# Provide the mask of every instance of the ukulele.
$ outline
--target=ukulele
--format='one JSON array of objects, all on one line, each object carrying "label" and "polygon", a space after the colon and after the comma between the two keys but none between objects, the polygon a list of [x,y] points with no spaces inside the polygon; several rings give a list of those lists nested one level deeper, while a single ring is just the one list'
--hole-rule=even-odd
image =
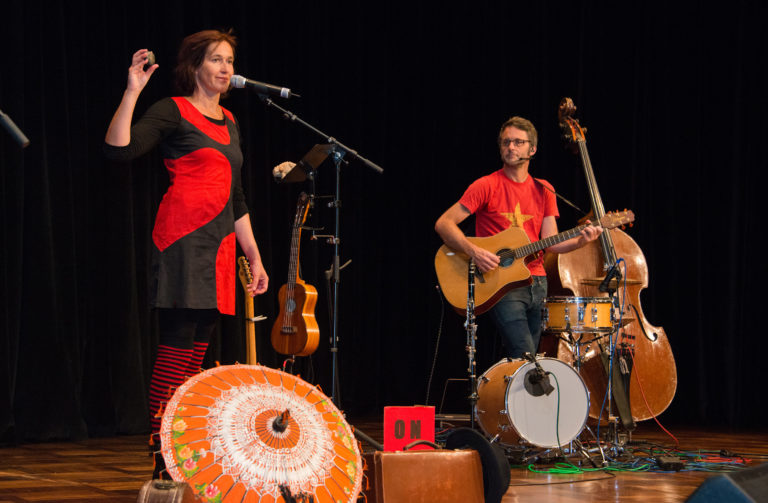
[{"label": "ukulele", "polygon": [[278,296],[280,306],[280,310],[271,332],[271,342],[273,347],[278,353],[289,355],[307,356],[311,354],[317,349],[319,342],[319,329],[314,314],[314,310],[317,300],[317,292],[315,288],[301,280],[298,276],[300,239],[302,227],[306,219],[309,208],[309,198],[307,194],[302,192],[297,203],[293,226],[290,250],[290,257],[287,282],[280,288]]}]

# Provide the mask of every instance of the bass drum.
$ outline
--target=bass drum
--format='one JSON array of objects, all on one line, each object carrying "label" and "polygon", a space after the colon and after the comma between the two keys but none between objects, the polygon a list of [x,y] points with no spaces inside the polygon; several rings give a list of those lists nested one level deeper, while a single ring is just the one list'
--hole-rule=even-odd
[{"label": "bass drum", "polygon": [[535,365],[527,360],[503,359],[486,371],[478,381],[478,399],[475,408],[475,417],[480,427],[487,436],[499,438],[500,443],[509,446],[527,444],[547,448],[553,448],[567,444],[579,436],[585,426],[589,409],[589,392],[582,379],[570,365],[553,358],[539,358],[538,362],[546,373],[554,390],[547,394],[538,394],[531,390],[528,377],[536,371]]}]

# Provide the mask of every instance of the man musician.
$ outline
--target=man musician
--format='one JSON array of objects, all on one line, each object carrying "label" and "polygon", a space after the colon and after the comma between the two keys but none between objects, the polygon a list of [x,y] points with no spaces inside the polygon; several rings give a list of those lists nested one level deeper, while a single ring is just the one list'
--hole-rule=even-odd
[{"label": "man musician", "polygon": [[[468,255],[482,274],[499,267],[500,256],[469,241],[458,225],[472,214],[476,215],[476,237],[492,236],[512,226],[523,228],[532,243],[558,233],[556,219],[559,215],[555,193],[549,182],[529,176],[529,163],[537,148],[537,131],[530,121],[521,117],[512,117],[502,125],[498,137],[498,145],[503,164],[502,168],[473,182],[460,199],[438,218],[434,228],[448,247]],[[541,312],[547,292],[547,283],[542,253],[527,265],[533,280],[531,285],[510,290],[489,311],[501,336],[508,358],[521,358],[525,352],[536,354],[541,333]],[[577,249],[598,238],[603,229],[597,226],[587,226],[575,237],[547,248],[549,252],[564,253]]]}]

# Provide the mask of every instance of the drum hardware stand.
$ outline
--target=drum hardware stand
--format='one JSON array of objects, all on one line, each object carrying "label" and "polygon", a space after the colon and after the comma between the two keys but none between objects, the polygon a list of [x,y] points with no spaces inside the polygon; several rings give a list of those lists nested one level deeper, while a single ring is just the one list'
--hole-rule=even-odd
[{"label": "drum hardware stand", "polygon": [[[589,454],[589,452],[584,446],[578,439],[574,439],[571,444],[576,444],[576,451],[590,463],[594,468],[598,468],[598,465],[592,458]],[[597,449],[601,456],[601,466],[607,466],[608,464],[603,450],[598,440],[597,445]],[[594,436],[593,432],[590,430],[588,425],[585,425],[585,428]]]},{"label": "drum hardware stand", "polygon": [[[614,375],[619,379],[624,375],[630,375],[631,371],[622,355],[617,355],[617,344],[621,326],[620,321],[615,319],[612,313],[612,321],[615,327],[609,335],[608,356],[613,359],[619,370],[620,374],[608,375],[609,405],[612,398],[616,398],[615,402],[623,425],[629,433],[635,429],[634,419],[632,418],[630,400],[628,387],[622,382],[618,383],[619,393],[618,397],[613,397],[614,383]],[[619,282],[622,278],[619,265],[623,259],[617,259],[599,287],[600,291],[608,294],[615,309],[620,310],[619,298],[617,294]],[[602,352],[604,348],[598,343]],[[613,366],[605,366],[607,370]],[[610,282],[615,278],[615,283]]]},{"label": "drum hardware stand", "polygon": [[[584,427],[589,433],[595,441],[596,445],[596,449],[592,449],[600,453],[602,466],[607,466],[608,462],[606,458],[605,452],[600,442],[600,440],[593,431],[587,423]],[[589,454],[590,450],[586,449],[581,442],[577,440],[575,440],[579,442],[580,452],[591,461]]]},{"label": "drum hardware stand", "polygon": [[470,428],[475,429],[475,411],[478,399],[478,390],[476,374],[476,363],[475,359],[476,349],[476,339],[477,325],[475,322],[474,286],[474,281],[476,265],[470,258],[468,270],[468,292],[467,299],[466,320],[464,326],[467,334],[466,349],[468,356],[468,373],[470,385],[470,393],[469,398],[471,407],[470,414]]},{"label": "drum hardware stand", "polygon": [[[581,351],[581,346],[588,345],[596,341],[599,345],[603,335],[596,332],[590,334],[594,337],[586,342],[583,341],[584,334],[579,334],[577,339],[574,335],[569,319],[566,323],[566,330],[567,338],[558,333],[558,337],[570,345],[574,363],[574,368],[580,375],[585,358]],[[595,440],[597,447],[597,451],[600,453],[602,466],[606,466],[608,463],[603,448],[600,443],[600,440],[587,423],[583,426]],[[573,443],[578,442],[577,451],[591,462],[594,463],[589,456],[588,450],[576,439],[573,440],[570,452],[574,452]],[[617,418],[610,413],[611,407],[611,390],[609,386],[608,391],[608,416],[609,426],[614,425],[614,431]]]},{"label": "drum hardware stand", "polygon": [[[609,361],[611,353],[615,350],[612,332],[609,336],[609,348],[607,354],[603,345],[599,342],[600,350],[600,357],[607,376],[607,406],[606,410],[607,418],[607,430],[605,437],[613,454],[617,455],[622,452],[628,436],[634,428],[634,421],[631,416],[631,409],[629,409],[628,394],[623,390],[620,392],[626,394],[625,398],[627,402],[625,406],[624,416],[629,415],[628,419],[622,416],[621,410],[619,410],[619,416],[613,413],[615,401],[613,395],[615,387],[613,382],[616,369],[612,367]],[[619,433],[622,425],[628,432],[624,435]],[[599,448],[600,444],[600,439],[595,437]]]}]

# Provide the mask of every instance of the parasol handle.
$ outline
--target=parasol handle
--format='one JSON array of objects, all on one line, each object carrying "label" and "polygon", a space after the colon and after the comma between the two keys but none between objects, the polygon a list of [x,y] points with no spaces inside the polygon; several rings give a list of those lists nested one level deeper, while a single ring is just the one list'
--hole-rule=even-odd
[{"label": "parasol handle", "polygon": [[286,429],[288,424],[288,420],[290,419],[290,412],[287,408],[283,413],[278,416],[273,423],[272,427],[275,431],[279,433],[283,433]]}]

